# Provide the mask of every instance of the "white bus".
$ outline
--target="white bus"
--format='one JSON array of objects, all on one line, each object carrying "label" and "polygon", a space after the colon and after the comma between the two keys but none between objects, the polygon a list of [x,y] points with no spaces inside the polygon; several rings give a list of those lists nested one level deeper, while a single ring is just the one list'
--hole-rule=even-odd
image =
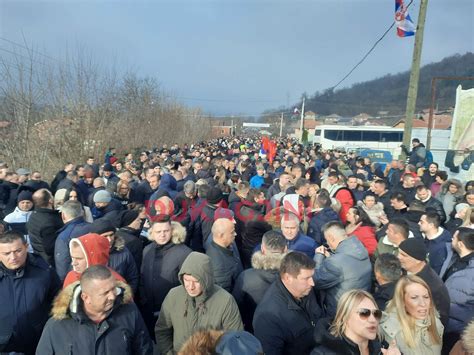
[{"label": "white bus", "polygon": [[313,142],[321,145],[322,149],[332,149],[357,150],[366,149],[390,151],[393,156],[398,156],[401,151],[400,145],[403,143],[403,128],[395,128],[387,126],[349,126],[323,125],[316,127]]}]

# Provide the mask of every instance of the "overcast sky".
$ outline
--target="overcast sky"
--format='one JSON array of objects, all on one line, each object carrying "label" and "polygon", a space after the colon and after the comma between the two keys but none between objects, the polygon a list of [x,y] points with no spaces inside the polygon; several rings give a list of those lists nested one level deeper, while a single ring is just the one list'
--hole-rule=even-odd
[{"label": "overcast sky", "polygon": [[[209,0],[134,1],[68,0],[46,1],[0,0],[0,37],[23,44],[23,37],[39,51],[56,58],[63,58],[68,48],[82,47],[92,52],[102,64],[135,69],[140,75],[155,76],[165,89],[171,92],[187,105],[200,107],[215,114],[244,114],[257,115],[263,110],[297,102],[303,92],[310,94],[331,87],[343,77],[385,31],[394,20],[394,0]],[[422,57],[422,63],[436,62],[449,55],[474,51],[474,0],[430,0],[428,9]],[[341,87],[410,69],[414,38],[397,38],[394,27],[367,59]],[[414,0],[409,11],[413,19],[417,21],[420,0]],[[11,49],[11,44],[0,39],[0,48]],[[9,56],[7,52],[0,50],[0,56]]]}]

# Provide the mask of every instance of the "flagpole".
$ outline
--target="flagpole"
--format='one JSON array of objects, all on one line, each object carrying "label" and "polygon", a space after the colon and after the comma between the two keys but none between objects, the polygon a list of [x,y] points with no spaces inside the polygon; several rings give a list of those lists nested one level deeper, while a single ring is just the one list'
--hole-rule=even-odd
[{"label": "flagpole", "polygon": [[423,41],[423,35],[426,16],[428,0],[421,0],[420,5],[420,9],[417,28],[416,30],[414,47],[410,77],[407,99],[403,140],[403,144],[408,148],[411,144],[411,137],[413,125],[413,117],[415,112],[419,78],[421,56]]},{"label": "flagpole", "polygon": [[282,133],[283,119],[283,112],[281,113],[280,124],[280,129],[279,136],[282,137]]},{"label": "flagpole", "polygon": [[303,134],[304,122],[304,118],[305,100],[305,96],[303,96],[302,107],[301,111],[300,124],[300,143],[303,143]]}]

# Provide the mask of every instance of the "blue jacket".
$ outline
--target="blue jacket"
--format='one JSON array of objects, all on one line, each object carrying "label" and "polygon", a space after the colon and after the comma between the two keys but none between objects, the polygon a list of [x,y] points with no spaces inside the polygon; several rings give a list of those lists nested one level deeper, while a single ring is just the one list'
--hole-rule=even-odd
[{"label": "blue jacket", "polygon": [[310,257],[311,258],[313,258],[315,254],[315,250],[318,246],[315,241],[311,238],[299,232],[298,234],[293,240],[287,241],[288,249],[288,250],[297,251],[304,253]]},{"label": "blue jacket", "polygon": [[69,248],[69,243],[72,238],[76,238],[91,232],[91,224],[86,222],[83,217],[78,217],[66,223],[59,231],[58,237],[55,242],[55,265],[56,271],[61,281],[64,281],[67,274],[71,269],[71,260]]},{"label": "blue jacket", "polygon": [[442,233],[436,238],[431,240],[425,238],[425,244],[427,248],[428,252],[428,256],[429,264],[434,271],[439,275],[443,264],[446,259],[447,255],[445,244],[451,242],[452,238],[451,234],[447,230],[443,229]]},{"label": "blue jacket", "polygon": [[28,254],[25,266],[18,270],[8,270],[0,262],[0,352],[9,352],[34,353],[42,331],[45,324],[48,319],[48,315],[52,301],[61,286],[54,270],[38,255]]},{"label": "blue jacket", "polygon": [[324,236],[322,232],[322,227],[327,223],[331,221],[340,221],[338,214],[331,208],[325,208],[320,211],[313,216],[310,221],[308,228],[308,235],[314,239],[318,245],[322,245],[326,243]]},{"label": "blue jacket", "polygon": [[[468,265],[465,269],[454,272],[445,282],[450,298],[449,322],[445,330],[447,332],[452,332],[461,333],[468,323],[474,319],[474,256],[471,256]],[[446,247],[447,257],[441,269],[440,277],[443,277],[447,270],[454,262],[456,258],[452,249],[451,243],[446,243]]]},{"label": "blue jacket", "polygon": [[369,291],[371,287],[372,272],[372,268],[367,249],[363,245],[356,237],[349,237],[341,242],[331,256],[326,258],[323,254],[317,253],[314,259],[316,263],[316,270],[313,277],[316,289],[325,290],[325,296],[323,302],[326,309],[326,314],[331,317],[335,315],[338,300],[344,292],[353,289],[361,289]]},{"label": "blue jacket", "polygon": [[263,176],[255,175],[250,180],[250,187],[253,188],[260,188],[264,184],[265,180]]}]

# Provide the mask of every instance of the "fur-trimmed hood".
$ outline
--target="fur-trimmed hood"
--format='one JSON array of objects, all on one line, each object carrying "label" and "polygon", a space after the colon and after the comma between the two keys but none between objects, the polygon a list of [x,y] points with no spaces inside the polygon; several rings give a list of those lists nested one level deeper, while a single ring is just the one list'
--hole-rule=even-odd
[{"label": "fur-trimmed hood", "polygon": [[266,270],[279,270],[282,260],[287,253],[272,253],[265,255],[260,251],[253,253],[251,260],[252,267],[255,269]]},{"label": "fur-trimmed hood", "polygon": [[[62,290],[60,292],[56,297],[53,303],[51,314],[52,318],[56,320],[61,320],[71,318],[73,313],[77,313],[78,307],[81,301],[80,296],[81,292],[80,281],[75,282],[70,284]],[[133,294],[131,288],[124,281],[117,281],[117,289],[118,294],[114,308],[118,305],[122,304],[133,303]]]},{"label": "fur-trimmed hood", "polygon": [[116,234],[115,235],[115,236],[113,244],[111,248],[112,249],[116,251],[122,251],[125,247],[125,240],[120,236]]},{"label": "fur-trimmed hood", "polygon": [[460,198],[458,197],[462,197],[465,193],[464,188],[461,182],[457,179],[449,179],[444,183],[442,185],[440,194],[444,195],[448,193],[448,189],[450,185],[455,185],[458,189],[454,196]]}]

